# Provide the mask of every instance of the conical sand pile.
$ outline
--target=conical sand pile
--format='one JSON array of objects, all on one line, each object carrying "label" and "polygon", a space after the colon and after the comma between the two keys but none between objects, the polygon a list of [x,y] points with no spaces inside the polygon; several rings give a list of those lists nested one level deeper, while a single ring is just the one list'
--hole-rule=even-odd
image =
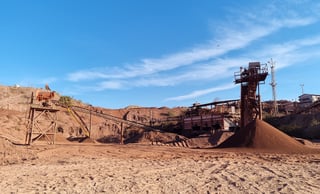
[{"label": "conical sand pile", "polygon": [[257,149],[275,152],[284,153],[307,153],[313,151],[312,149],[308,148],[289,136],[267,123],[261,120],[253,120],[249,125],[232,136],[220,145],[219,148],[225,148],[244,147]]}]

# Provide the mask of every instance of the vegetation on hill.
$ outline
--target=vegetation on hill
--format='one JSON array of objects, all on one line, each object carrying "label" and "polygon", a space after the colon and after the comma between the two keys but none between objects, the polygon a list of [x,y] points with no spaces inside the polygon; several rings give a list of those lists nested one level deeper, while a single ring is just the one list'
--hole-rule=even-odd
[{"label": "vegetation on hill", "polygon": [[269,117],[265,118],[265,121],[284,132],[291,136],[308,139],[320,139],[320,113],[318,112],[319,113],[305,114],[295,114],[279,117]]},{"label": "vegetation on hill", "polygon": [[69,96],[61,96],[58,102],[63,106],[70,107],[72,104],[73,99]]}]

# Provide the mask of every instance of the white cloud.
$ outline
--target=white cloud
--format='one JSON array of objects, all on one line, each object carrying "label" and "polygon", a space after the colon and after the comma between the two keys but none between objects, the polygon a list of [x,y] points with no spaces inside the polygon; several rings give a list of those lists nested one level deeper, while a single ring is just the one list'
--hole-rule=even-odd
[{"label": "white cloud", "polygon": [[225,84],[227,85],[223,85],[216,87],[210,88],[202,90],[197,90],[192,92],[188,94],[175,97],[171,97],[164,100],[166,101],[179,101],[189,99],[194,99],[194,98],[209,94],[215,92],[231,89],[237,86],[234,84]]},{"label": "white cloud", "polygon": [[[140,60],[140,62],[128,64],[121,67],[107,67],[103,69],[95,69],[79,71],[69,74],[68,79],[75,82],[90,80],[94,80],[95,85],[99,85],[94,90],[116,89],[140,87],[161,86],[174,86],[192,81],[217,80],[232,77],[234,72],[241,66],[247,65],[251,61],[258,61],[265,62],[273,57],[277,62],[277,68],[281,68],[292,65],[307,58],[313,57],[317,51],[310,51],[310,49],[302,49],[319,45],[320,41],[320,36],[291,41],[287,40],[277,44],[267,42],[258,49],[250,50],[248,48],[257,41],[261,40],[265,37],[270,36],[285,28],[299,28],[314,24],[318,21],[317,17],[304,16],[292,11],[288,14],[283,10],[275,9],[266,11],[266,15],[251,12],[244,16],[237,18],[233,18],[232,22],[220,25],[215,32],[214,38],[205,44],[157,58],[145,58]],[[185,95],[167,98],[166,101],[175,101],[195,98],[215,92],[230,89],[236,86],[232,83],[229,84],[203,90],[197,90]],[[273,13],[278,11],[277,16],[273,16]]]},{"label": "white cloud", "polygon": [[97,88],[95,89],[99,91],[107,89],[119,89],[123,88],[123,83],[120,81],[115,80],[113,81],[105,81],[100,83]]},{"label": "white cloud", "polygon": [[91,80],[105,78],[109,78],[105,74],[98,71],[90,70],[81,70],[83,71],[79,71],[71,73],[68,76],[68,80],[73,81],[87,80]]},{"label": "white cloud", "polygon": [[318,57],[320,52],[319,48],[320,46],[320,36],[312,36],[314,37],[310,37],[291,41],[281,43],[266,45],[267,46],[261,48],[261,50],[250,53],[250,55],[254,55],[261,59],[267,60],[272,57],[273,58],[278,61],[277,62],[276,68],[278,69],[287,67],[295,64],[310,58]]},{"label": "white cloud", "polygon": [[211,58],[221,55],[227,52],[232,49],[236,46],[231,44],[223,47],[218,47],[215,45],[210,44],[206,46],[194,48],[189,51],[177,53],[170,55],[157,59],[142,59],[141,63],[135,64],[131,64],[126,66],[121,69],[115,68],[117,69],[97,70],[98,71],[92,70],[84,70],[75,72],[68,75],[68,79],[71,81],[76,81],[98,79],[104,78],[107,79],[126,79],[143,76],[155,74],[161,72],[168,71],[185,66],[187,66],[199,61],[208,60]]},{"label": "white cloud", "polygon": [[[142,80],[146,80],[145,76],[151,76],[176,70],[178,68],[195,65],[196,63],[200,63],[204,61],[210,60],[223,55],[231,51],[243,48],[249,45],[251,42],[266,36],[284,27],[295,27],[308,25],[316,21],[314,18],[306,17],[307,18],[291,19],[291,18],[280,20],[272,19],[268,22],[255,24],[254,21],[242,23],[239,24],[235,23],[233,28],[225,26],[220,28],[219,41],[212,40],[206,45],[196,47],[183,52],[179,52],[159,58],[148,58],[142,59],[140,63],[127,65],[122,68],[117,67],[112,69],[110,68],[95,70],[84,70],[75,72],[68,75],[68,80],[73,81],[107,79],[123,79],[123,80],[135,78]],[[141,85],[141,81],[137,81],[139,87]],[[239,25],[243,25],[240,30],[239,29]],[[160,83],[154,85],[164,85]],[[152,78],[151,81],[149,84],[150,86],[152,82]],[[238,19],[242,21],[244,19]],[[192,67],[190,70],[193,71]]]},{"label": "white cloud", "polygon": [[142,87],[151,86],[172,86],[192,81],[216,80],[217,80],[233,76],[233,72],[238,71],[238,69],[241,65],[246,64],[250,61],[248,58],[239,58],[235,59],[215,59],[203,64],[198,64],[191,67],[186,70],[187,71],[177,72],[172,75],[156,75],[135,80],[131,83],[134,86],[144,86]]}]

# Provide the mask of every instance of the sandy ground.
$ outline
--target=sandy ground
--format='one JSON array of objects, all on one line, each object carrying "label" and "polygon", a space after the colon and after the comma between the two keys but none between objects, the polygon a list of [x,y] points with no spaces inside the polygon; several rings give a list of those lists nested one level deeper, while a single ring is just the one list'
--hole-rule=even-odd
[{"label": "sandy ground", "polygon": [[[191,149],[190,147],[211,147],[213,142],[223,141],[227,137],[218,135],[216,139],[203,137],[195,139],[189,139],[183,142],[174,142],[174,144],[188,144],[189,148],[185,147],[172,147],[165,145],[146,145],[147,140],[125,145],[111,144],[77,143],[67,141],[65,136],[60,136],[60,142],[55,145],[37,142],[31,146],[13,145],[23,143],[25,136],[26,112],[29,106],[31,90],[21,91],[14,88],[6,90],[10,96],[18,96],[18,98],[12,98],[12,102],[6,101],[5,107],[16,111],[0,110],[0,194],[13,193],[130,193],[270,193],[320,193],[320,150],[310,151],[307,147],[315,147],[320,148],[320,141],[315,145],[308,141],[300,140],[305,143],[305,147],[291,138],[281,133],[273,127],[260,122],[253,123],[236,135],[227,140],[223,145],[224,149]],[[106,111],[111,114],[122,118],[125,114],[138,122],[144,121],[150,114],[150,109],[140,110],[125,110]],[[115,123],[107,122],[103,119],[93,117],[95,140],[109,134]],[[58,124],[62,126],[65,131],[64,135],[68,133],[69,128],[75,126],[66,112],[61,111]],[[149,136],[170,142],[174,136],[166,134],[153,134]],[[159,109],[157,114],[154,109],[153,115],[160,117],[163,113],[179,115],[177,112],[169,112],[169,109]],[[1,98],[8,98],[3,94]]]},{"label": "sandy ground", "polygon": [[30,153],[34,157],[26,157],[19,161],[0,165],[0,187],[1,193],[320,193],[320,152],[312,154],[286,154],[262,153],[256,150],[246,149],[195,149],[175,147],[136,144],[120,145],[79,144],[69,145],[33,145],[29,147],[20,146],[26,153]]}]

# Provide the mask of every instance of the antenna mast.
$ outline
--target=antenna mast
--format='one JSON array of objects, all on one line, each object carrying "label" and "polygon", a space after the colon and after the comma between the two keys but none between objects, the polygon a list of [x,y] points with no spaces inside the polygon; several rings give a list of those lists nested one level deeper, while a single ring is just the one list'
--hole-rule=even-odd
[{"label": "antenna mast", "polygon": [[273,102],[273,114],[275,117],[278,113],[278,106],[276,98],[276,84],[277,86],[275,79],[275,63],[272,59],[271,57],[271,60],[267,63],[270,63],[271,67],[271,75],[272,79],[270,85],[272,86]]},{"label": "antenna mast", "polygon": [[304,84],[300,84],[301,90],[302,92],[302,96],[304,93]]}]

